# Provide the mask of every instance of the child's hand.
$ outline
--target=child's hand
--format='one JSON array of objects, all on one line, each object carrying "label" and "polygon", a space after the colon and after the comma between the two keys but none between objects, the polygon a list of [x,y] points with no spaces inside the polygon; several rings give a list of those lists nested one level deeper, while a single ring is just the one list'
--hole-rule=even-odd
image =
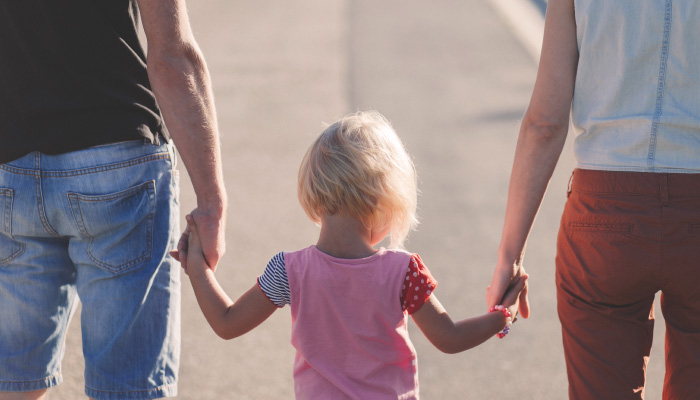
[{"label": "child's hand", "polygon": [[527,286],[527,280],[529,276],[526,274],[521,276],[514,284],[509,287],[504,296],[502,305],[508,309],[513,317],[513,321],[515,321],[519,307],[519,299],[521,298],[521,294],[526,294],[528,289]]},{"label": "child's hand", "polygon": [[169,252],[172,257],[179,262],[180,262],[182,267],[187,271],[186,257],[187,259],[187,244],[189,237],[190,229],[188,225],[181,235],[176,249]]},{"label": "child's hand", "polygon": [[186,251],[186,263],[182,263],[183,267],[188,275],[193,274],[200,273],[210,268],[205,259],[197,227],[192,216],[188,214],[186,217],[189,233]]}]

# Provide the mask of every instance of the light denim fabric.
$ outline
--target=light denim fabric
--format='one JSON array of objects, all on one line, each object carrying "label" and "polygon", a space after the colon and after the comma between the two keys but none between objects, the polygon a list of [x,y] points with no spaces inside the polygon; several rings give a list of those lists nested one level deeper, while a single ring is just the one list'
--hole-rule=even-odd
[{"label": "light denim fabric", "polygon": [[574,149],[577,167],[585,169],[627,171],[700,173],[700,0],[575,0],[575,12],[579,57],[572,109],[572,121],[575,138]]},{"label": "light denim fabric", "polygon": [[95,147],[61,155],[50,156],[34,152],[0,167],[0,391],[29,391],[47,388],[60,383],[66,329],[79,298],[82,303],[81,319],[85,367],[86,395],[96,399],[148,399],[175,395],[180,345],[180,270],[168,252],[175,246],[179,231],[178,183],[173,146],[144,144],[141,140]]}]

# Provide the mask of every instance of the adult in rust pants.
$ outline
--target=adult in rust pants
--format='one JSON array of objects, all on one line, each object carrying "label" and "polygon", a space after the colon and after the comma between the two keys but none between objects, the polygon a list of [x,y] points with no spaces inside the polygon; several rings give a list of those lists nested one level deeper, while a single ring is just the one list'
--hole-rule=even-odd
[{"label": "adult in rust pants", "polygon": [[616,399],[639,398],[643,392],[646,365],[651,348],[654,321],[653,302],[657,292],[661,292],[661,307],[666,323],[666,372],[664,397],[674,399],[700,399],[700,174],[677,174],[601,171],[576,169],[559,230],[556,264],[558,310],[562,328],[570,388],[580,399]]},{"label": "adult in rust pants", "polygon": [[[645,368],[652,341],[652,306],[655,294],[660,291],[662,307],[667,323],[667,365],[663,400],[700,399],[700,189],[700,46],[700,2],[693,0],[548,0],[541,58],[533,94],[521,124],[510,181],[503,232],[487,301],[489,307],[501,302],[505,291],[524,273],[523,262],[526,241],[571,127],[576,165],[570,196],[563,216],[557,259],[558,301],[568,371],[570,400],[641,400],[644,396]],[[520,298],[520,313],[526,319],[530,311],[526,288]]]}]

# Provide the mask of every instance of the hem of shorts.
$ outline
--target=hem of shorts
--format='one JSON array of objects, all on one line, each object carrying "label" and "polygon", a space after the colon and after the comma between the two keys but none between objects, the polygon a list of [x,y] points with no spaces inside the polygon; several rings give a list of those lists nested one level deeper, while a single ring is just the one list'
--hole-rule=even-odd
[{"label": "hem of shorts", "polygon": [[150,389],[127,391],[108,391],[95,389],[86,386],[85,393],[87,396],[96,400],[141,400],[154,399],[166,397],[177,397],[177,384],[170,384]]},{"label": "hem of shorts", "polygon": [[4,381],[0,380],[0,392],[27,392],[48,389],[58,385],[62,382],[62,378],[61,374],[57,374],[42,379],[26,381]]},{"label": "hem of shorts", "polygon": [[658,173],[668,173],[691,174],[695,174],[700,173],[700,169],[661,167],[651,167],[653,168],[638,166],[612,166],[589,164],[576,164],[575,168],[579,169],[603,171],[616,172],[635,172]]}]

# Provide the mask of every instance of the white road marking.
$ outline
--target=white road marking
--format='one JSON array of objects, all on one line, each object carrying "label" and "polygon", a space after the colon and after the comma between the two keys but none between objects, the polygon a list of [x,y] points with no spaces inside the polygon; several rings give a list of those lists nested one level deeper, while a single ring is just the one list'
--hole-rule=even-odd
[{"label": "white road marking", "polygon": [[544,30],[544,17],[539,8],[531,0],[488,0],[491,4],[513,32],[516,37],[532,57],[537,64],[539,62]]}]

